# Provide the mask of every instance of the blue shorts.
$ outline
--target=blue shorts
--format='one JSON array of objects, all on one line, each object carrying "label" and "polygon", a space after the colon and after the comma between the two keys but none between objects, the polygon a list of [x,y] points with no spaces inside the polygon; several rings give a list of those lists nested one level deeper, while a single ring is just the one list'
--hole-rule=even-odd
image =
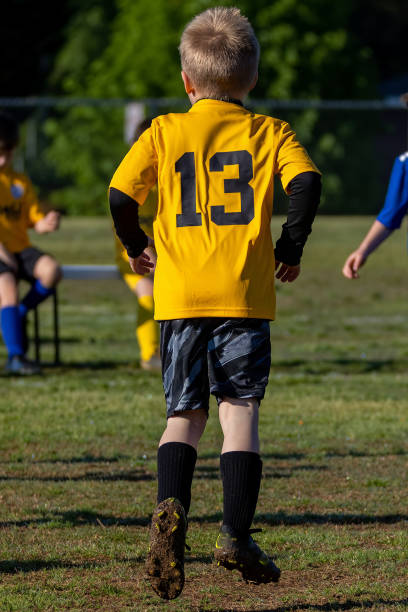
[{"label": "blue shorts", "polygon": [[244,318],[191,318],[160,321],[161,338],[162,376],[167,408],[167,417],[186,410],[204,409],[208,411],[210,393],[214,395],[219,403],[224,397],[239,398],[256,398],[260,401],[264,396],[269,374],[271,361],[270,330],[268,320]]}]

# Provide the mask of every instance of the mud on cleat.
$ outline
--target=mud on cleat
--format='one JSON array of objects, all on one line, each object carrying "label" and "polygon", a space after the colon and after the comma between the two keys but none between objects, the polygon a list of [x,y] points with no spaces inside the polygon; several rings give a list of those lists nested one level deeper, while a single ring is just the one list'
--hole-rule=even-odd
[{"label": "mud on cleat", "polygon": [[216,541],[214,557],[218,565],[230,570],[236,569],[241,573],[244,580],[257,584],[273,582],[278,582],[280,575],[280,570],[252,538],[250,534],[261,530],[251,530],[246,534],[242,534],[223,524]]},{"label": "mud on cleat", "polygon": [[168,600],[177,598],[182,591],[184,584],[184,556],[187,522],[184,509],[180,501],[175,498],[168,498],[157,505],[152,517],[150,536],[150,548],[146,560],[146,574],[154,591],[162,598]]}]

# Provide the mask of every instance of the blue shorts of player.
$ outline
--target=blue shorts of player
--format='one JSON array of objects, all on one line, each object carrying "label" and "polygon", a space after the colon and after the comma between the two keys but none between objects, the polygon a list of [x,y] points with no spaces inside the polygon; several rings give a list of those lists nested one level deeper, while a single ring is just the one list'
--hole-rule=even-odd
[{"label": "blue shorts of player", "polygon": [[167,407],[167,418],[182,411],[202,408],[208,411],[210,393],[215,395],[219,404],[223,397],[240,398],[256,398],[260,401],[264,396],[270,369],[271,353],[269,321],[261,319],[239,318],[192,318],[161,321],[161,350],[163,383]]}]

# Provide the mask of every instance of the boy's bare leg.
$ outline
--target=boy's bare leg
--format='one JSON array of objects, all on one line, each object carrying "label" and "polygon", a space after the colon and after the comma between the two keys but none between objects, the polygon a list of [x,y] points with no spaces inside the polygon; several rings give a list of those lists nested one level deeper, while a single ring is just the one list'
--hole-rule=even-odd
[{"label": "boy's bare leg", "polygon": [[242,399],[238,399],[225,397],[219,405],[219,417],[224,436],[224,441],[222,449],[222,453],[234,451],[246,451],[255,453],[259,453],[258,417],[259,409],[259,403],[256,398]]},{"label": "boy's bare leg", "polygon": [[169,417],[166,428],[159,443],[159,447],[166,443],[177,442],[187,444],[197,450],[198,443],[204,431],[207,421],[207,412],[203,409],[196,410],[183,411],[180,415],[176,415]]},{"label": "boy's bare leg", "polygon": [[16,278],[13,274],[8,272],[4,272],[4,273],[0,275],[0,303],[2,308],[10,306],[14,306],[18,304],[18,288]]},{"label": "boy's bare leg", "polygon": [[224,397],[219,406],[219,416],[224,436],[224,442],[220,459],[220,464],[224,496],[223,523],[216,542],[215,558],[219,564],[228,569],[238,569],[245,580],[257,583],[278,582],[280,571],[273,562],[260,548],[252,538],[250,529],[256,510],[262,473],[262,462],[259,455],[259,444],[258,425],[259,403],[258,398],[240,399]]}]

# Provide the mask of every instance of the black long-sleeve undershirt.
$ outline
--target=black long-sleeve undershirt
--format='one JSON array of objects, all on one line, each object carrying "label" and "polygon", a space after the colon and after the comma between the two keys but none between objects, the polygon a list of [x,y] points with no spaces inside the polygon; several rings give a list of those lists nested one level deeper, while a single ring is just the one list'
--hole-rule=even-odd
[{"label": "black long-sleeve undershirt", "polygon": [[130,257],[135,258],[139,256],[148,245],[148,237],[141,228],[139,223],[138,208],[138,203],[126,194],[116,188],[110,187],[109,196],[110,209],[117,235]]},{"label": "black long-sleeve undershirt", "polygon": [[[296,265],[300,263],[301,256],[315,216],[320,199],[321,189],[321,179],[319,174],[315,172],[304,172],[293,178],[288,185],[289,201],[287,221],[282,227],[282,233],[275,246],[275,259],[288,265]],[[138,213],[138,203],[126,194],[111,186],[109,194],[110,208],[116,232],[130,257],[135,258],[139,256],[148,245],[148,237],[140,227]]]},{"label": "black long-sleeve undershirt", "polygon": [[282,227],[282,233],[275,246],[275,259],[285,264],[293,266],[299,264],[307,238],[311,231],[312,226],[320,200],[321,190],[321,178],[319,174],[315,172],[305,172],[299,174],[292,179],[289,184],[287,190],[289,194],[289,200],[287,220]]}]

